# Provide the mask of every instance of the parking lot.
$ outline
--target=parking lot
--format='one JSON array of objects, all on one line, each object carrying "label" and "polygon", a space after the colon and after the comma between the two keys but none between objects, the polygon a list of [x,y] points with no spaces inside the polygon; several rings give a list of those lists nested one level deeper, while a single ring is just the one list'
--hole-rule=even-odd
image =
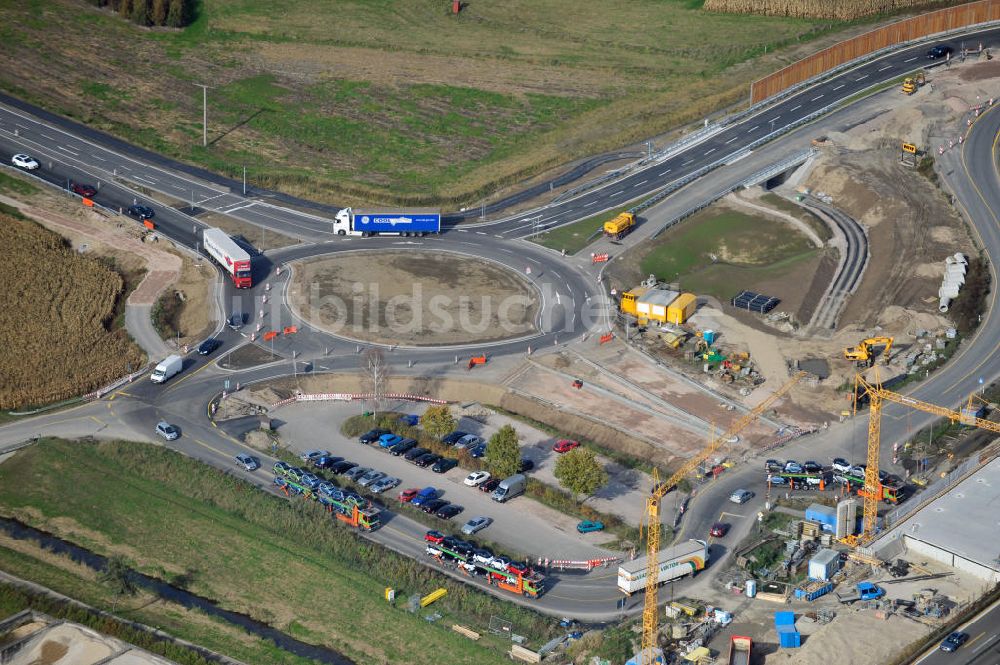
[{"label": "parking lot", "polygon": [[[496,542],[527,558],[545,557],[551,559],[589,559],[615,554],[599,546],[613,537],[603,533],[581,535],[576,532],[577,519],[555,511],[525,496],[520,496],[503,505],[495,502],[486,494],[462,483],[469,471],[457,467],[443,474],[434,473],[428,468],[420,468],[400,457],[390,455],[376,445],[364,445],[340,434],[340,425],[344,419],[359,412],[358,405],[335,403],[301,403],[284,407],[277,416],[279,433],[283,442],[296,452],[312,449],[324,449],[364,466],[374,468],[402,480],[400,486],[385,493],[383,501],[388,508],[397,505],[399,491],[407,488],[432,486],[442,491],[441,498],[465,507],[463,512],[451,520],[441,520],[441,529],[456,533],[467,520],[477,516],[493,517],[493,524],[477,534],[477,538]],[[460,429],[487,438],[504,423],[491,423],[488,428],[475,421],[462,419]],[[549,458],[542,461],[542,474],[546,466],[554,463],[549,449]],[[527,435],[526,426],[516,424],[519,433]],[[529,447],[525,455],[535,460]],[[419,413],[410,406],[408,413]],[[534,432],[536,436],[545,437],[544,433]]]}]

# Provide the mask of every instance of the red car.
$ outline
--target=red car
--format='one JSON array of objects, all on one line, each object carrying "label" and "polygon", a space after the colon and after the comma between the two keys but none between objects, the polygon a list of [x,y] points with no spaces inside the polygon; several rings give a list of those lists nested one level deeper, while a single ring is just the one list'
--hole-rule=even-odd
[{"label": "red car", "polygon": [[553,451],[559,453],[565,453],[577,447],[579,447],[580,443],[574,440],[562,439],[557,442],[553,447]]},{"label": "red car", "polygon": [[419,492],[421,490],[418,488],[410,488],[400,492],[398,497],[401,502],[409,502],[413,500]]},{"label": "red car", "polygon": [[425,535],[425,541],[430,543],[437,544],[441,543],[444,539],[446,535],[434,530],[430,530]]},{"label": "red car", "polygon": [[525,562],[511,562],[506,569],[510,572],[522,575],[527,575],[531,570],[530,566]]},{"label": "red car", "polygon": [[730,527],[729,524],[723,523],[714,523],[710,530],[710,536],[719,538],[723,537],[727,534]]},{"label": "red car", "polygon": [[71,190],[75,193],[86,198],[91,198],[97,194],[97,189],[90,185],[74,182],[71,185]]}]

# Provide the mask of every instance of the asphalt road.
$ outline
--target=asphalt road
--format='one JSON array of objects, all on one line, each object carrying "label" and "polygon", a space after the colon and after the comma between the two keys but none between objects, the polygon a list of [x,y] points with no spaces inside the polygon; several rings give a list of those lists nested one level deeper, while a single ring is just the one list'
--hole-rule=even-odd
[{"label": "asphalt road", "polygon": [[[551,321],[534,343],[563,343],[570,338],[556,331],[582,312],[589,291],[584,273],[562,274],[571,270],[556,254],[501,242],[617,207],[726,156],[740,154],[747,145],[839,99],[846,99],[868,85],[896,77],[923,63],[924,44],[857,67],[729,127],[712,137],[621,181],[554,206],[487,225],[475,225],[425,241],[413,241],[511,263],[536,261],[535,279],[548,275],[552,285],[563,284]],[[394,247],[393,239],[340,239],[324,244],[330,232],[328,220],[245,197],[205,173],[192,174],[190,167],[175,170],[168,159],[149,160],[149,154],[120,143],[107,148],[93,131],[83,138],[14,110],[0,108],[0,156],[7,160],[12,152],[28,152],[43,162],[43,175],[57,184],[68,178],[103,184],[97,200],[112,207],[130,203],[138,187],[165,192],[176,198],[174,211],[156,206],[161,232],[181,243],[197,248],[198,223],[183,210],[193,198],[195,209],[213,209],[288,235],[322,241],[318,245],[269,253],[257,280],[273,280],[268,264],[340,249]],[[179,377],[159,387],[142,380],[102,402],[0,429],[0,438],[7,441],[47,432],[64,436],[110,432],[145,433],[161,417],[177,422],[185,434],[174,446],[198,458],[227,468],[242,445],[210,421],[205,412],[207,400],[222,389],[224,380],[247,382],[288,375],[294,360],[240,372],[224,372],[196,357]],[[965,145],[965,173],[954,173],[956,195],[968,210],[988,255],[1000,258],[1000,233],[993,210],[1000,209],[1000,195],[992,159],[995,113],[985,114]],[[996,323],[994,291],[989,312],[977,334],[946,367],[912,391],[915,396],[938,404],[957,406],[983,379],[988,382],[1000,374],[1000,327]],[[764,498],[762,470],[754,464],[737,467],[701,489],[684,516],[682,537],[703,537],[722,512],[731,512],[727,499],[732,490],[743,487],[759,492],[753,501],[738,508],[739,525],[729,540],[748,530]],[[532,605],[545,612],[589,619],[614,618],[614,570],[581,577],[553,576],[550,592]],[[787,458],[824,460],[834,456],[863,460],[866,424],[862,417],[789,444],[781,453]],[[882,424],[883,464],[888,467],[892,444],[930,421],[932,417],[888,406]],[[422,558],[423,546],[415,537],[425,529],[396,516],[375,537],[385,544]],[[294,365],[294,371],[356,369],[355,348],[341,342],[328,354]],[[454,350],[417,350],[417,370],[428,375],[445,374],[454,364]],[[258,313],[263,285],[250,292],[227,291],[226,304],[246,311],[249,297]],[[493,345],[491,353],[523,353],[530,340]],[[712,544],[714,566],[729,553],[725,541]],[[235,333],[223,332],[224,343],[230,348],[244,339]],[[995,30],[981,33],[987,46],[1000,32]],[[573,299],[564,305],[562,292]],[[277,320],[284,316],[279,303]]]},{"label": "asphalt road", "polygon": [[991,607],[958,629],[969,634],[969,640],[956,652],[942,652],[935,648],[913,662],[922,665],[994,665],[1000,662],[1000,603],[994,603]]}]

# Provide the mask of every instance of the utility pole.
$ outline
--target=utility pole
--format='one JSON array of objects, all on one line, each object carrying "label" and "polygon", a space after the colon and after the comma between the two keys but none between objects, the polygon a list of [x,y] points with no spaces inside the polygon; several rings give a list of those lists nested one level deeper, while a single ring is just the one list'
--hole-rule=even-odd
[{"label": "utility pole", "polygon": [[207,90],[209,86],[202,84],[194,84],[203,89],[203,147],[207,147]]}]

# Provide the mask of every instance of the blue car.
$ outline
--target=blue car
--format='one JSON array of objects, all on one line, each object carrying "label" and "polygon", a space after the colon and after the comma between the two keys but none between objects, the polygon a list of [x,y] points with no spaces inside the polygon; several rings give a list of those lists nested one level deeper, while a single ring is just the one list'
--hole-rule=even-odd
[{"label": "blue car", "polygon": [[417,506],[421,505],[437,498],[439,493],[437,489],[433,487],[425,487],[418,492],[416,496],[412,499],[411,504]]},{"label": "blue car", "polygon": [[584,520],[577,524],[577,530],[580,534],[603,531],[605,525],[599,521]]},{"label": "blue car", "polygon": [[399,421],[406,425],[411,427],[416,426],[419,422],[419,416],[411,414],[404,414],[399,417]]},{"label": "blue car", "polygon": [[473,448],[468,451],[472,458],[482,458],[485,454],[487,448],[487,444],[481,444]]},{"label": "blue car", "polygon": [[402,437],[398,435],[389,433],[391,434],[383,434],[379,439],[379,446],[382,448],[389,448],[402,441]]}]

